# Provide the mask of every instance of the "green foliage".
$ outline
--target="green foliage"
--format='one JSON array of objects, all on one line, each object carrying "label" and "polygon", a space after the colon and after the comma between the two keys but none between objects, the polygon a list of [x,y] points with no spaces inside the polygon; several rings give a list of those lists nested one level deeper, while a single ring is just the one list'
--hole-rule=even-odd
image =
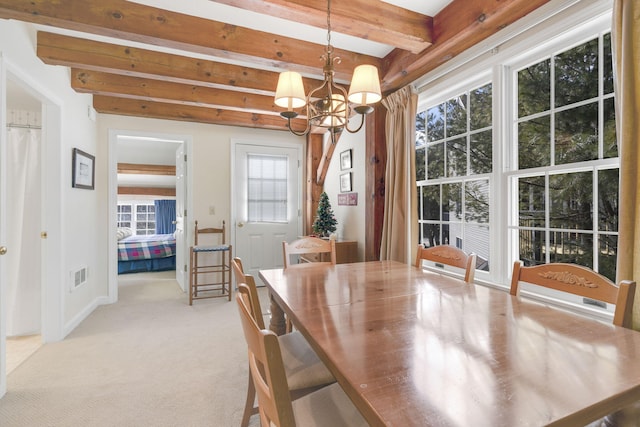
[{"label": "green foliage", "polygon": [[337,220],[336,220],[329,201],[328,195],[324,191],[320,196],[320,198],[316,214],[316,218],[312,226],[314,233],[320,236],[326,236],[336,231]]}]

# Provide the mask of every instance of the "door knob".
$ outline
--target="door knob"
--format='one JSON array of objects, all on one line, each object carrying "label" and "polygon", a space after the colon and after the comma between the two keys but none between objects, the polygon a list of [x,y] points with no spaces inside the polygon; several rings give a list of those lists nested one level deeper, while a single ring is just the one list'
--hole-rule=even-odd
[{"label": "door knob", "polygon": [[238,228],[242,228],[244,225],[244,223],[242,222],[238,222],[237,225]]},{"label": "door knob", "polygon": [[46,231],[43,231],[40,233],[41,239],[47,239],[48,235]]},{"label": "door knob", "polygon": [[7,252],[7,247],[3,246],[0,246],[0,255],[5,255]]}]

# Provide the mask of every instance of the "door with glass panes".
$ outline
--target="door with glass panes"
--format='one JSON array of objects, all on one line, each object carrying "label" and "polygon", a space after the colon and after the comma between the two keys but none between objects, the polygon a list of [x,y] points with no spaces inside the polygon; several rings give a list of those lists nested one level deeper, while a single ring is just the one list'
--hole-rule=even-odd
[{"label": "door with glass panes", "polygon": [[301,234],[300,207],[300,193],[302,148],[298,146],[269,146],[239,143],[235,147],[234,179],[232,186],[234,201],[234,225],[232,229],[235,234],[234,255],[242,259],[245,272],[254,275],[258,280],[258,270],[263,269],[274,268],[283,266],[282,242],[295,240]]}]

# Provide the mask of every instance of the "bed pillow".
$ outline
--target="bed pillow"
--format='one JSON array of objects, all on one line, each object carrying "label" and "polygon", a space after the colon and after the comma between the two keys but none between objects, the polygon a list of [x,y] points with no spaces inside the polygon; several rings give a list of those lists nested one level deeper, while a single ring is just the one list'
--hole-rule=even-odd
[{"label": "bed pillow", "polygon": [[129,228],[118,228],[117,231],[117,240],[121,240],[132,235],[133,234],[131,229]]}]

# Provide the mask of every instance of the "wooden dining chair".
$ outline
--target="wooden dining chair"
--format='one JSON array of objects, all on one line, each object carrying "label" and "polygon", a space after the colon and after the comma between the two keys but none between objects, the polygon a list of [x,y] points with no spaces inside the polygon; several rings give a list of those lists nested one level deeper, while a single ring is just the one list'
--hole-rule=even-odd
[{"label": "wooden dining chair", "polygon": [[324,253],[329,260],[327,261],[318,261],[328,264],[336,264],[336,252],[335,239],[327,240],[315,237],[306,236],[289,243],[283,240],[283,245],[284,267],[285,269],[291,266],[291,256],[298,255],[302,257],[304,261],[310,261],[315,260],[315,255],[322,257]]},{"label": "wooden dining chair", "polygon": [[253,276],[249,274],[245,274],[241,258],[237,257],[234,257],[231,263],[233,272],[235,277],[236,289],[241,284],[246,284],[251,294],[249,300],[252,314],[261,329],[265,329],[265,325],[256,284]]},{"label": "wooden dining chair", "polygon": [[632,312],[636,283],[632,281],[621,281],[619,287],[607,278],[586,267],[575,264],[563,263],[551,263],[525,267],[520,260],[514,262],[510,294],[516,296],[519,291],[519,283],[524,282],[608,303],[615,304],[613,324],[619,326],[631,328]]},{"label": "wooden dining chair", "polygon": [[[335,265],[337,261],[335,240],[332,239],[328,240],[310,236],[306,236],[289,243],[283,240],[283,261],[284,269],[296,266],[297,264],[291,264],[291,256],[299,256],[299,262],[304,263],[312,262],[320,264]],[[293,325],[290,318],[286,318],[286,333],[293,331]]]},{"label": "wooden dining chair", "polygon": [[[285,374],[289,389],[294,396],[303,395],[319,387],[336,382],[334,377],[307,342],[299,331],[277,337],[281,350]],[[261,330],[265,329],[265,325],[257,289],[253,275],[244,274],[241,258],[235,257],[232,262],[238,292],[243,294],[251,315],[257,326]],[[250,370],[245,406],[241,423],[241,427],[247,427],[252,415],[258,413],[258,408],[254,407],[256,392]]]},{"label": "wooden dining chair", "polygon": [[281,341],[276,334],[271,331],[259,328],[251,313],[249,298],[250,293],[245,284],[240,284],[236,295],[243,331],[247,342],[250,374],[258,397],[258,408],[262,426],[290,427],[299,426],[325,426],[329,427],[340,426],[369,426],[338,383],[328,385],[292,401],[283,355]]},{"label": "wooden dining chair", "polygon": [[426,248],[419,244],[416,259],[415,266],[421,268],[424,260],[430,261],[439,264],[444,264],[465,270],[464,281],[471,284],[474,280],[476,261],[476,255],[472,253],[468,254],[456,247],[448,245],[440,245]]}]

